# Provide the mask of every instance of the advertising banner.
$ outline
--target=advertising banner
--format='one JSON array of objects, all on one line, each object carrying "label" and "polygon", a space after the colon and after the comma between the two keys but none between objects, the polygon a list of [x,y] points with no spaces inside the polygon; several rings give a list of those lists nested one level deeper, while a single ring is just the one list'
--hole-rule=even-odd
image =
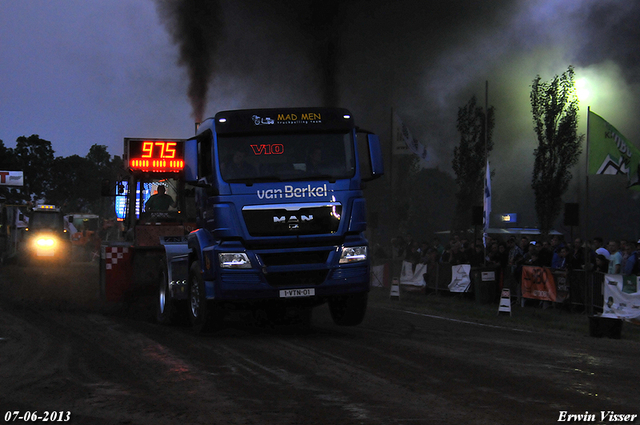
[{"label": "advertising banner", "polygon": [[617,318],[625,319],[629,320],[634,319],[640,319],[640,300],[639,283],[640,277],[633,275],[624,275],[606,274],[604,284],[604,295],[603,312],[602,317]]},{"label": "advertising banner", "polygon": [[469,264],[453,265],[452,268],[452,282],[448,285],[450,292],[467,292],[471,282],[470,275],[470,271],[471,267]]},{"label": "advertising banner", "polygon": [[427,268],[426,264],[419,263],[415,265],[415,269],[411,262],[407,261],[403,261],[403,265],[400,278],[400,285],[406,285],[411,286],[417,288],[422,288],[426,286],[426,284],[423,275],[427,272]]},{"label": "advertising banner", "polygon": [[24,182],[23,171],[0,171],[0,186],[23,186]]},{"label": "advertising banner", "polygon": [[557,297],[555,281],[551,270],[545,267],[527,266],[523,266],[522,271],[522,297],[525,298],[543,300],[555,302],[557,301]]}]

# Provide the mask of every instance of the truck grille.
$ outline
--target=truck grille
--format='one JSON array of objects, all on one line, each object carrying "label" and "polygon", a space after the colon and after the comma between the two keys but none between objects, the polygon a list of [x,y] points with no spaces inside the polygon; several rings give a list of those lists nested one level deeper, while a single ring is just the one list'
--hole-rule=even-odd
[{"label": "truck grille", "polygon": [[289,252],[277,253],[259,254],[265,266],[279,266],[288,265],[311,264],[322,264],[326,263],[330,251],[311,251],[309,252]]},{"label": "truck grille", "polygon": [[246,226],[251,236],[280,236],[336,233],[338,229],[342,212],[342,204],[335,202],[326,202],[323,203],[283,204],[267,205],[245,206],[242,211]]}]

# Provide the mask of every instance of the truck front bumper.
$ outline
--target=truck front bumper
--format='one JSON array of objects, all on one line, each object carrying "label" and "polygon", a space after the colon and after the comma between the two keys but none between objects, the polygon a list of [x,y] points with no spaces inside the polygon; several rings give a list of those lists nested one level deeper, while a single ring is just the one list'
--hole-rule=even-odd
[{"label": "truck front bumper", "polygon": [[307,297],[314,298],[321,302],[329,297],[357,293],[368,292],[370,287],[369,262],[363,261],[358,263],[348,264],[341,264],[328,267],[324,264],[317,265],[296,265],[263,267],[259,269],[254,268],[244,270],[230,269],[218,269],[215,279],[208,279],[205,274],[206,295],[208,299],[225,300],[246,300],[277,299]]}]

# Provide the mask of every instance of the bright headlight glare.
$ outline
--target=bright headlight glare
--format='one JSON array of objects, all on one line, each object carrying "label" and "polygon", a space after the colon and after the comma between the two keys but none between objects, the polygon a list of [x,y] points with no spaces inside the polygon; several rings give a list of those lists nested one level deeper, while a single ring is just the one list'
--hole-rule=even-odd
[{"label": "bright headlight glare", "polygon": [[343,247],[341,257],[339,261],[342,264],[347,263],[351,263],[363,261],[367,260],[367,246],[359,246],[355,247]]},{"label": "bright headlight glare", "polygon": [[35,241],[36,245],[40,247],[53,247],[55,244],[55,240],[52,238],[40,238]]},{"label": "bright headlight glare", "polygon": [[251,263],[246,253],[219,253],[219,261],[220,267],[225,268],[252,268]]}]

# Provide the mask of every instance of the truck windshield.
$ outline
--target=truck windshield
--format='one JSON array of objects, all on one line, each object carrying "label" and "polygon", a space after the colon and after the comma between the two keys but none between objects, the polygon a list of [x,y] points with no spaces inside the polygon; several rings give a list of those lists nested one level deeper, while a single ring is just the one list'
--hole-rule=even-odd
[{"label": "truck windshield", "polygon": [[35,229],[63,229],[63,223],[61,215],[57,213],[49,212],[34,212],[30,218],[29,227]]},{"label": "truck windshield", "polygon": [[354,177],[355,169],[354,151],[350,133],[325,133],[321,134],[283,134],[224,136],[218,136],[218,155],[222,178],[229,182],[280,181],[303,180],[334,180]]}]

